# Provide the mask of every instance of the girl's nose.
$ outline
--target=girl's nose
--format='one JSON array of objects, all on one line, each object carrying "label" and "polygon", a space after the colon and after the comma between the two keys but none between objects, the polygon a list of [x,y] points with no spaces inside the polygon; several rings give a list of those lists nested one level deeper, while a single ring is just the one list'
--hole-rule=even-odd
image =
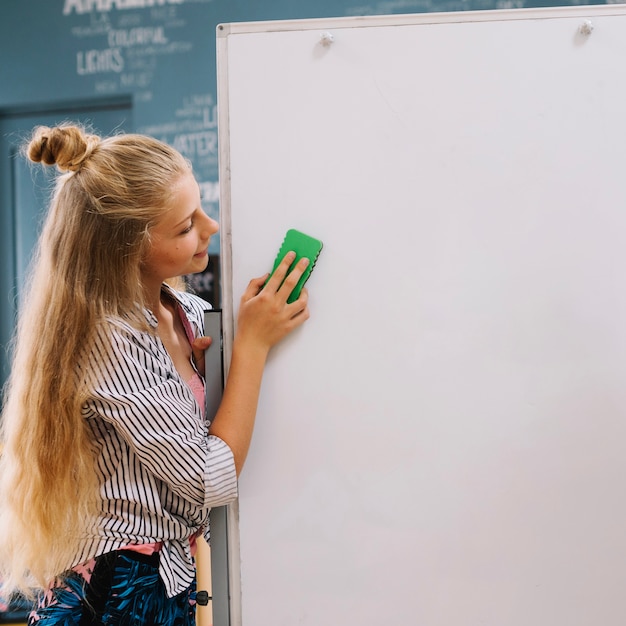
[{"label": "girl's nose", "polygon": [[203,228],[202,232],[205,237],[210,237],[216,234],[219,230],[219,226],[218,222],[209,216],[205,214],[206,222]]}]

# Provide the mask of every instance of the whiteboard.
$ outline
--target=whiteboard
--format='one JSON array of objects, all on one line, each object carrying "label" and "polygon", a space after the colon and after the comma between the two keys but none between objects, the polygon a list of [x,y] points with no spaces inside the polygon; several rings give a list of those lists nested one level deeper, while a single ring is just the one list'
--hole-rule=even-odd
[{"label": "whiteboard", "polygon": [[218,26],[218,60],[223,264],[228,346],[240,296],[251,277],[268,272],[285,231],[292,226],[324,240],[325,247],[309,283],[311,320],[272,352],[267,368],[251,452],[241,478],[232,556],[234,620],[247,626],[344,625],[499,626],[623,626],[626,622],[626,453],[626,175],[626,9],[620,5],[572,8],[231,24]]}]

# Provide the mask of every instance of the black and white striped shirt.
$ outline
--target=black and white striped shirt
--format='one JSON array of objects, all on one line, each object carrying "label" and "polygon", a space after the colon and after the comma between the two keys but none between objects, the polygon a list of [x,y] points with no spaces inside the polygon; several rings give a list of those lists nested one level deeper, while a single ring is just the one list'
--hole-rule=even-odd
[{"label": "black and white striped shirt", "polygon": [[[82,410],[91,427],[99,450],[98,468],[101,482],[101,513],[93,531],[86,539],[75,564],[128,545],[161,542],[160,575],[170,596],[180,593],[190,585],[194,576],[194,566],[188,538],[201,530],[208,539],[208,515],[211,507],[227,504],[237,497],[237,478],[232,452],[224,441],[209,434],[201,409],[188,384],[182,380],[159,337],[121,322],[111,326],[114,359],[104,357],[103,344],[96,342],[92,350],[92,363],[98,384]],[[196,336],[203,335],[204,311],[211,307],[198,297],[169,290],[181,306]],[[150,324],[155,328],[158,320],[149,312],[145,312]]]}]

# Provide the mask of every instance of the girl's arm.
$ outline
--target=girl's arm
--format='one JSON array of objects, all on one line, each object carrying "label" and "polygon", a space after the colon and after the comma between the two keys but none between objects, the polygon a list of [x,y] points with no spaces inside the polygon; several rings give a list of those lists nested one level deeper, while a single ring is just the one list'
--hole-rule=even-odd
[{"label": "girl's arm", "polygon": [[251,281],[241,299],[236,331],[233,343],[232,358],[221,404],[210,428],[210,434],[215,435],[227,443],[233,452],[236,469],[239,476],[247,455],[254,426],[263,373],[270,348],[309,318],[308,294],[305,289],[294,303],[288,304],[287,299],[307,266],[308,258],[301,259],[295,269],[285,276],[296,255],[290,251],[285,257],[277,270],[265,285],[267,275]]}]

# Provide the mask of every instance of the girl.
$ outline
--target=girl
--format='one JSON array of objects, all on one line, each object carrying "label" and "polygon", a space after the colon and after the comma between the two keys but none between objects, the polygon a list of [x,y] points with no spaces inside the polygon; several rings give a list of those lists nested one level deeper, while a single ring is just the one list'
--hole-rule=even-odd
[{"label": "girl", "polygon": [[3,447],[0,471],[0,563],[6,590],[42,589],[28,624],[43,626],[62,624],[193,624],[195,588],[194,549],[196,537],[207,535],[209,509],[233,501],[252,435],[263,369],[270,348],[309,318],[306,290],[296,302],[288,304],[286,299],[307,265],[305,259],[287,276],[293,253],[287,254],[278,271],[264,286],[267,276],[252,279],[241,299],[230,367],[221,405],[208,430],[204,417],[203,354],[211,339],[203,336],[204,301],[169,286],[170,279],[206,269],[208,244],[219,225],[202,211],[198,186],[187,161],[168,145],[143,135],[120,135],[102,139],[74,125],[36,128],[27,149],[30,160],[56,166],[61,172],[41,236],[25,300],[20,313],[11,374],[3,408]]}]

